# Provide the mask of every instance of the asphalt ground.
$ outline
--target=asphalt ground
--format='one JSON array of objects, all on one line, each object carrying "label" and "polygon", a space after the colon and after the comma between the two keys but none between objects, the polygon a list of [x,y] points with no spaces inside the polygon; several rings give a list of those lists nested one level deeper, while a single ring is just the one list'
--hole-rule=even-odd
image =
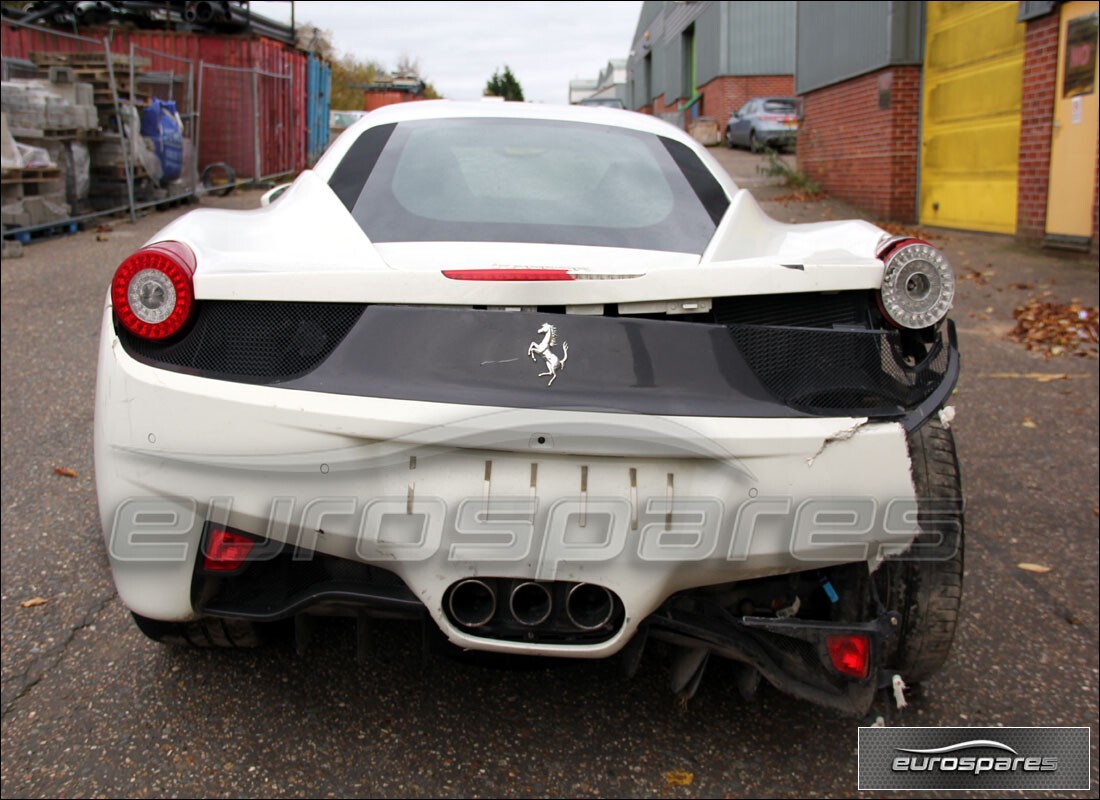
[{"label": "asphalt ground", "polygon": [[[351,628],[324,624],[304,655],[280,648],[241,652],[171,650],[144,639],[114,593],[97,518],[92,461],[93,398],[99,315],[109,278],[120,260],[181,211],[168,211],[94,232],[36,243],[2,265],[2,563],[2,796],[193,796],[855,796],[857,722],[764,689],[751,704],[738,699],[729,668],[712,666],[696,697],[684,706],[669,691],[665,654],[655,648],[632,680],[624,680],[619,659],[504,670],[422,655],[419,629],[406,623],[378,624],[368,663],[357,663]],[[1097,260],[1022,248],[1006,237],[930,229],[922,232],[945,250],[958,272],[982,276],[960,282],[956,311],[965,366],[953,404],[967,505],[968,548],[962,620],[947,668],[909,696],[910,707],[893,717],[894,724],[962,726],[1090,726],[1092,791],[1097,796],[1098,646],[1098,366],[1096,358],[1040,357],[1008,338],[1013,308],[1034,295],[1097,304]],[[757,174],[761,156],[716,149],[721,162],[781,221],[809,221],[860,215],[833,200],[801,202]],[[203,205],[257,205],[258,192],[244,192]],[[1026,561],[1051,568],[1042,574],[1018,569]],[[1046,382],[1024,376],[1033,373],[1068,377]]]}]

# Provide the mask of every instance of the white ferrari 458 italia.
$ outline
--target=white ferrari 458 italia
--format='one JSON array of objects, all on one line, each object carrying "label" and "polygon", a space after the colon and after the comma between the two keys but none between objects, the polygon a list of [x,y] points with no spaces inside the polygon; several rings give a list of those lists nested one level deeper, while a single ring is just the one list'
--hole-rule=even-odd
[{"label": "white ferrari 458 italia", "polygon": [[140,630],[158,641],[213,646],[253,646],[282,624],[301,633],[316,615],[418,619],[462,650],[639,662],[649,639],[672,643],[672,689],[690,697],[713,654],[737,662],[737,689],[750,694],[762,679],[793,696],[858,716],[892,680],[923,681],[945,662],[959,611],[963,558],[961,489],[947,403],[960,368],[952,323],[953,273],[938,249],[858,221],[789,225],[770,219],[705,150],[683,132],[649,116],[613,109],[437,101],[386,107],[350,126],[316,165],[256,211],[198,209],[172,222],[117,268],[103,311],[94,443],[98,496],[113,577]]}]

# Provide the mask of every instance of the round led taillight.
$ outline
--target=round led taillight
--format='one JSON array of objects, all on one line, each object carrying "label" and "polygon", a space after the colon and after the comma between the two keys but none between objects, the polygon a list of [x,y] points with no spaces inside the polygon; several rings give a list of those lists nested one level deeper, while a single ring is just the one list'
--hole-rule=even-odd
[{"label": "round led taillight", "polygon": [[134,335],[151,340],[162,340],[173,336],[183,329],[191,318],[195,307],[193,276],[195,269],[195,258],[190,248],[180,242],[166,241],[145,247],[130,256],[117,268],[111,287],[112,305],[120,323]]},{"label": "round led taillight", "polygon": [[903,328],[916,329],[929,327],[944,319],[951,307],[955,291],[955,279],[951,267],[941,252],[927,243],[917,240],[907,240],[893,244],[882,254],[884,270],[881,294],[882,309],[895,324]]}]

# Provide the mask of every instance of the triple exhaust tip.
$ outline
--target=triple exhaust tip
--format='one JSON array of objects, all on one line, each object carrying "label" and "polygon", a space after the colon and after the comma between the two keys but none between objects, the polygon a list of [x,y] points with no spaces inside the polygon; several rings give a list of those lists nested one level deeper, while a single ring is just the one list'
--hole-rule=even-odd
[{"label": "triple exhaust tip", "polygon": [[477,628],[487,624],[495,614],[497,605],[495,589],[484,581],[477,579],[466,579],[457,584],[450,594],[449,607],[453,619],[464,627]]},{"label": "triple exhaust tip", "polygon": [[[466,628],[479,628],[489,623],[497,612],[497,592],[491,584],[481,579],[470,578],[460,581],[451,591],[448,603],[451,616],[457,623]],[[565,607],[566,616],[576,628],[586,631],[596,630],[607,624],[614,614],[614,597],[608,589],[593,584],[581,583],[570,587],[566,596]],[[549,619],[553,610],[553,598],[550,587],[542,583],[526,581],[514,585],[509,598],[509,612],[516,622],[529,627],[541,625]]]}]

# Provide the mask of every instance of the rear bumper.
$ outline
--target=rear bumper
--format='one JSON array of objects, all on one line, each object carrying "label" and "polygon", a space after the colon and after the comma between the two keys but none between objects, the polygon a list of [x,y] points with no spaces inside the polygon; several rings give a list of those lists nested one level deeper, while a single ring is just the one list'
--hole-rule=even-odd
[{"label": "rear bumper", "polygon": [[[176,621],[196,615],[192,584],[203,527],[213,521],[309,551],[383,568],[396,574],[451,641],[464,648],[586,657],[605,657],[621,649],[645,619],[676,591],[857,561],[871,564],[908,546],[916,534],[914,493],[904,425],[855,417],[716,417],[514,408],[388,399],[234,383],[159,369],[132,359],[115,336],[109,310],[104,314],[95,427],[97,490],[110,561],[122,601],[142,616]],[[444,606],[449,587],[470,576],[598,584],[614,592],[624,609],[622,625],[606,641],[577,645],[499,641],[471,634],[449,622]]]},{"label": "rear bumper", "polygon": [[761,126],[756,129],[757,138],[765,144],[770,146],[779,145],[783,146],[794,145],[797,139],[798,133],[798,127],[789,127],[782,125],[774,125],[770,126]]}]

